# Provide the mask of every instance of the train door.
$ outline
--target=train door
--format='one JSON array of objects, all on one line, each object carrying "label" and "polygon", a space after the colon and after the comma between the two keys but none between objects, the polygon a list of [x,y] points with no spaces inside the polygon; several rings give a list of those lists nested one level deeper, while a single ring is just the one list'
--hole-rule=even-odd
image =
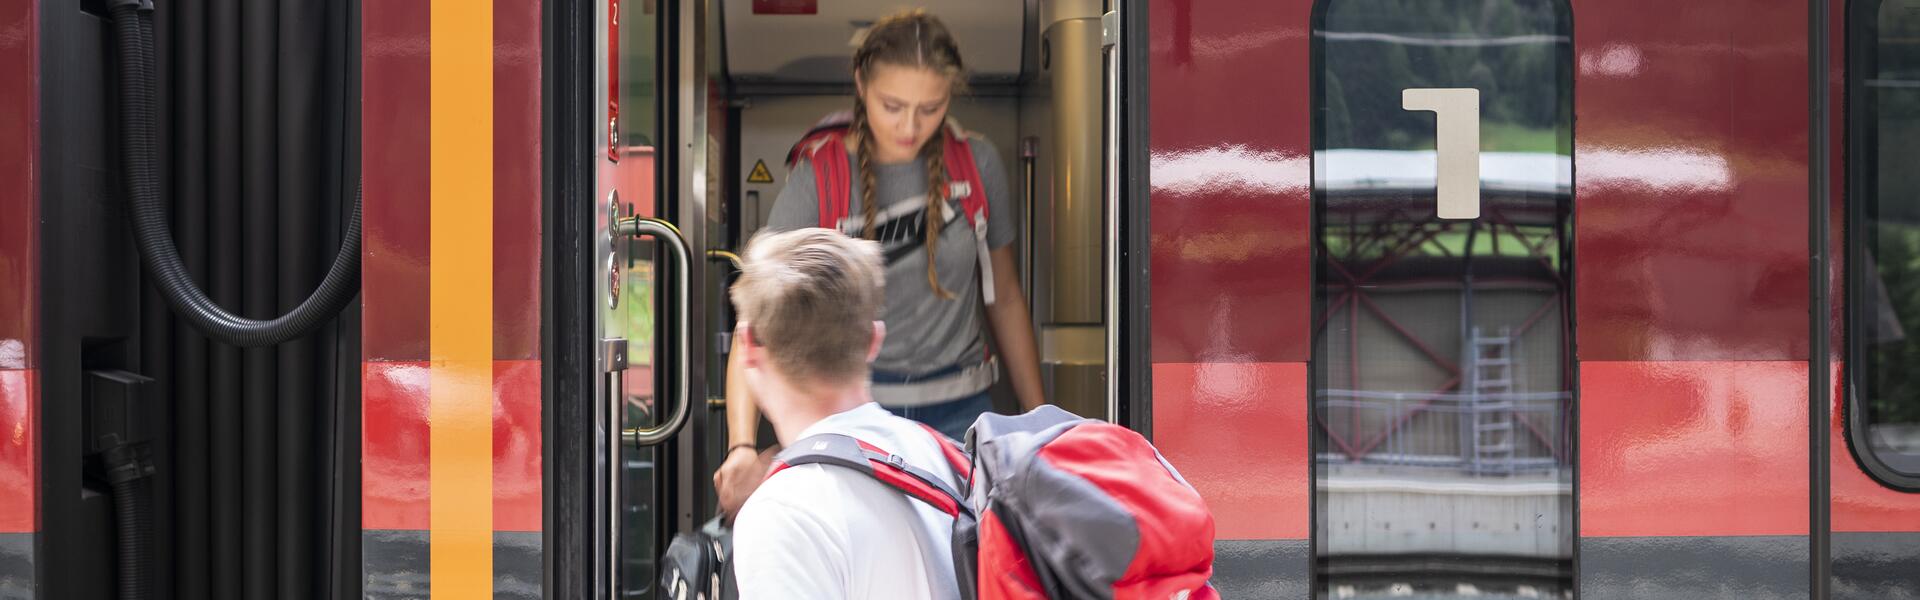
[{"label": "train door", "polygon": [[551,52],[549,166],[557,182],[550,229],[559,240],[551,278],[556,307],[548,321],[558,357],[550,378],[550,430],[548,498],[550,594],[560,597],[654,598],[659,556],[675,534],[693,530],[706,515],[710,486],[701,445],[705,437],[708,350],[705,253],[708,246],[706,170],[706,74],[698,51],[711,26],[704,2],[592,0],[555,4]]},{"label": "train door", "polygon": [[[658,558],[675,534],[699,529],[717,514],[711,479],[727,447],[725,368],[733,321],[726,293],[742,246],[763,227],[786,178],[785,150],[821,116],[845,108],[852,99],[848,39],[897,6],[884,2],[832,3],[729,0],[596,0],[558,4],[553,62],[551,162],[558,183],[554,239],[568,239],[568,225],[581,232],[576,249],[557,245],[550,329],[561,349],[549,389],[555,444],[550,448],[548,490],[554,593],[610,597],[657,598]],[[1000,0],[992,3],[936,3],[925,7],[953,28],[973,78],[951,114],[993,142],[1010,184],[996,209],[1010,215],[1048,400],[1082,414],[1124,421],[1144,409],[1143,377],[1109,378],[1107,365],[1139,357],[1122,326],[1144,313],[1126,301],[1125,284],[1145,281],[1120,275],[1145,239],[1124,207],[1135,160],[1122,160],[1124,110],[1116,12],[1100,1]],[[998,410],[1018,410],[1005,374],[995,393]]]},{"label": "train door", "polygon": [[[941,1],[918,3],[953,31],[968,73],[967,90],[953,101],[948,115],[990,143],[1008,180],[1004,205],[1010,211],[1021,287],[1035,332],[1046,399],[1081,415],[1123,419],[1143,408],[1119,400],[1146,396],[1123,391],[1144,384],[1145,378],[1108,377],[1107,365],[1145,348],[1125,342],[1128,318],[1144,314],[1144,304],[1127,302],[1127,285],[1145,280],[1117,276],[1137,254],[1126,252],[1128,235],[1145,233],[1127,224],[1145,204],[1127,201],[1145,188],[1121,183],[1130,175],[1142,175],[1126,157],[1122,115],[1145,116],[1125,110],[1119,47],[1120,3],[1091,0],[995,0],[984,2]],[[876,19],[902,7],[886,1],[814,2],[763,2],[730,0],[710,3],[720,15],[722,39],[714,57],[727,116],[726,135],[715,137],[725,148],[721,194],[730,242],[736,249],[767,225],[788,177],[786,159],[792,144],[822,117],[852,108],[853,86],[848,58],[853,44]],[[994,392],[997,410],[1018,408],[1006,363]]]}]

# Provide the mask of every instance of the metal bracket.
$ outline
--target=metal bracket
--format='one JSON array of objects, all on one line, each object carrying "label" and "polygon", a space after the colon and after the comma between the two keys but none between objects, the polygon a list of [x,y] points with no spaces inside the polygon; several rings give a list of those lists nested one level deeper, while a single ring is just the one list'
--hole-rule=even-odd
[{"label": "metal bracket", "polygon": [[628,341],[623,338],[606,338],[599,340],[601,373],[613,373],[623,371],[628,367]]},{"label": "metal bracket", "polygon": [[1101,16],[1102,48],[1112,48],[1117,46],[1120,42],[1121,37],[1119,16],[1117,11],[1108,11]]}]

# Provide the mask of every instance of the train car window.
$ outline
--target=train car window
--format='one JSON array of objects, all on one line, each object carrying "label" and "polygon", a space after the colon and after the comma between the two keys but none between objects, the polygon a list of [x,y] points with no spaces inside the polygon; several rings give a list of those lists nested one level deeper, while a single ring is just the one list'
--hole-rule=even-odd
[{"label": "train car window", "polygon": [[1318,598],[1571,597],[1574,543],[1574,402],[1572,296],[1572,77],[1570,9],[1560,0],[1322,0],[1316,8],[1314,38],[1315,347],[1313,361],[1316,591]]},{"label": "train car window", "polygon": [[1848,309],[1848,398],[1846,422],[1852,449],[1862,465],[1884,483],[1910,491],[1920,491],[1920,368],[1920,281],[1920,171],[1913,168],[1915,156],[1920,156],[1920,0],[1887,0],[1849,3],[1848,128],[1848,285],[1845,297]]}]

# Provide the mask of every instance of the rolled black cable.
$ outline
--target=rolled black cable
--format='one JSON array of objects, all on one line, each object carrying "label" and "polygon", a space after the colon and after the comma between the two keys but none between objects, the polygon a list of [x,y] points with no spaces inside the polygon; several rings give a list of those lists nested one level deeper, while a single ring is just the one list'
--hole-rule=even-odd
[{"label": "rolled black cable", "polygon": [[267,320],[251,319],[225,311],[195,283],[183,263],[172,237],[167,208],[161,200],[158,177],[158,140],[155,97],[156,62],[149,4],[122,1],[109,9],[115,25],[121,87],[120,111],[125,190],[130,200],[130,213],[140,259],[152,283],[177,313],[210,339],[237,346],[250,347],[274,345],[308,335],[334,318],[358,294],[361,239],[361,193],[357,185],[353,208],[338,251],[319,287],[290,312]]}]

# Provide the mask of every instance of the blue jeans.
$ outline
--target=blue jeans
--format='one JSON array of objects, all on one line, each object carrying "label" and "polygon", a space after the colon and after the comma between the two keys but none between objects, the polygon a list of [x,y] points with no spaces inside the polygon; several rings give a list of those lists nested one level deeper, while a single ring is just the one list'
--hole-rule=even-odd
[{"label": "blue jeans", "polygon": [[[929,425],[957,441],[964,443],[965,433],[980,415],[992,411],[991,391],[983,390],[974,395],[918,406],[882,406],[893,414]],[[876,371],[872,375],[872,381],[877,384],[902,383],[912,380],[934,378],[960,372],[959,366],[930,373],[911,377],[905,375]]]},{"label": "blue jeans", "polygon": [[991,411],[992,405],[990,393],[985,390],[975,395],[958,399],[920,406],[882,406],[894,414],[927,424],[957,441],[964,443],[965,433],[980,415]]}]

